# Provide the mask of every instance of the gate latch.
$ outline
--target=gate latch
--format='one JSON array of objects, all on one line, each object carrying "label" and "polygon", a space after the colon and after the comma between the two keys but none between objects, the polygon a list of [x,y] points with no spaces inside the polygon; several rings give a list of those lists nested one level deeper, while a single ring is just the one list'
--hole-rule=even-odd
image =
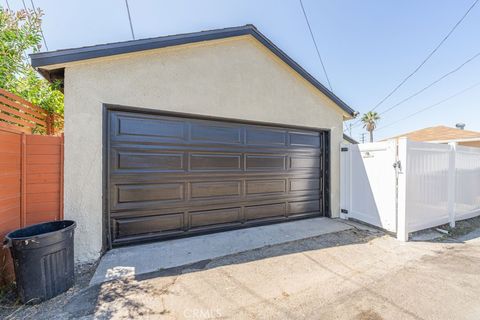
[{"label": "gate latch", "polygon": [[396,160],[393,164],[393,168],[396,169],[398,169],[401,173],[402,169],[401,161],[399,159],[397,162]]}]

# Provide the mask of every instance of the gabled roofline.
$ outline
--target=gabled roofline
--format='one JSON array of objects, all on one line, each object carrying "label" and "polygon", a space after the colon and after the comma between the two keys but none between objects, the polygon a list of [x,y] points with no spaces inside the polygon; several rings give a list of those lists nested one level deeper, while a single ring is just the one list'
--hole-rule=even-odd
[{"label": "gabled roofline", "polygon": [[329,98],[350,116],[355,117],[356,113],[354,110],[328,89],[262,34],[257,30],[255,26],[250,24],[243,26],[235,27],[190,33],[152,38],[120,42],[76,48],[30,54],[31,61],[31,65],[49,81],[63,78],[63,72],[62,67],[52,70],[43,67],[54,65],[59,65],[71,62],[128,53],[155,49],[192,43],[246,35],[250,35],[255,38],[304,78]]}]

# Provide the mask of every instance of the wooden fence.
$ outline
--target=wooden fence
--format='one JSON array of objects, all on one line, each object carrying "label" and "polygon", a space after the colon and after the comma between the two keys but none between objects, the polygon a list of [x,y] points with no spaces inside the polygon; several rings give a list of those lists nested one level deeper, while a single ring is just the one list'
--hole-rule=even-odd
[{"label": "wooden fence", "polygon": [[55,134],[55,123],[58,116],[54,114],[48,113],[43,109],[31,103],[20,97],[0,88],[0,127],[1,127],[27,133],[38,133],[50,135]]},{"label": "wooden fence", "polygon": [[[32,135],[25,132],[31,130],[32,126],[23,126],[12,124],[13,120],[6,117],[4,113],[0,111],[0,240],[4,238],[5,234],[18,228],[42,222],[63,219],[63,136]],[[13,280],[13,268],[8,250],[0,249],[0,283],[7,283]]]}]

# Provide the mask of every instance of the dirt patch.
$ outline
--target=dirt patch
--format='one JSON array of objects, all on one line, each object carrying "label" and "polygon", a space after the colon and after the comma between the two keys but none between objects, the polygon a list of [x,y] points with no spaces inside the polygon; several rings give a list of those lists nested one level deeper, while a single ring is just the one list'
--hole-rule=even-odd
[{"label": "dirt patch", "polygon": [[456,222],[456,227],[452,229],[450,229],[450,237],[457,238],[466,235],[471,232],[475,230],[480,229],[480,216],[473,218]]},{"label": "dirt patch", "polygon": [[[476,230],[480,230],[480,216],[456,222],[455,228],[452,228],[447,224],[411,233],[411,238],[415,241],[421,241],[444,242],[456,242],[458,239],[463,237]],[[428,234],[436,234],[436,236],[428,237]],[[439,233],[438,229],[443,230],[447,233],[440,232]]]},{"label": "dirt patch", "polygon": [[75,285],[66,292],[56,297],[37,305],[22,305],[17,298],[14,285],[4,289],[0,297],[0,319],[10,320],[17,319],[44,319],[43,315],[48,314],[52,315],[48,319],[62,319],[59,308],[64,306],[78,293],[83,290],[88,286],[89,282],[92,277],[96,267],[96,263],[92,263],[90,264],[84,264],[76,266],[75,273]]},{"label": "dirt patch", "polygon": [[367,310],[359,313],[356,318],[358,320],[383,320],[383,316],[382,318],[379,314],[372,310]]}]

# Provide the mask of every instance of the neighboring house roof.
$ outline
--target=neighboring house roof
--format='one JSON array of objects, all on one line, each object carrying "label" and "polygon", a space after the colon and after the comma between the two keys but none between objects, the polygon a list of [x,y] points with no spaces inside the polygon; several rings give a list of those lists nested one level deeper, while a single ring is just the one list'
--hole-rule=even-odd
[{"label": "neighboring house roof", "polygon": [[443,142],[448,142],[473,141],[480,140],[480,132],[465,130],[444,126],[437,126],[433,127],[430,127],[399,135],[389,139],[393,139],[402,137],[406,137],[411,140],[416,141]]},{"label": "neighboring house roof", "polygon": [[358,144],[358,141],[357,141],[349,136],[345,134],[343,134],[343,139],[347,141],[352,144]]},{"label": "neighboring house roof", "polygon": [[355,111],[316,79],[262,34],[252,25],[246,25],[244,26],[227,28],[176,35],[120,42],[76,48],[30,54],[31,62],[32,66],[49,81],[57,80],[63,80],[64,76],[64,68],[66,63],[83,60],[141,51],[161,48],[191,43],[247,35],[251,35],[298,73],[315,87],[329,98],[349,115],[355,117]]}]

